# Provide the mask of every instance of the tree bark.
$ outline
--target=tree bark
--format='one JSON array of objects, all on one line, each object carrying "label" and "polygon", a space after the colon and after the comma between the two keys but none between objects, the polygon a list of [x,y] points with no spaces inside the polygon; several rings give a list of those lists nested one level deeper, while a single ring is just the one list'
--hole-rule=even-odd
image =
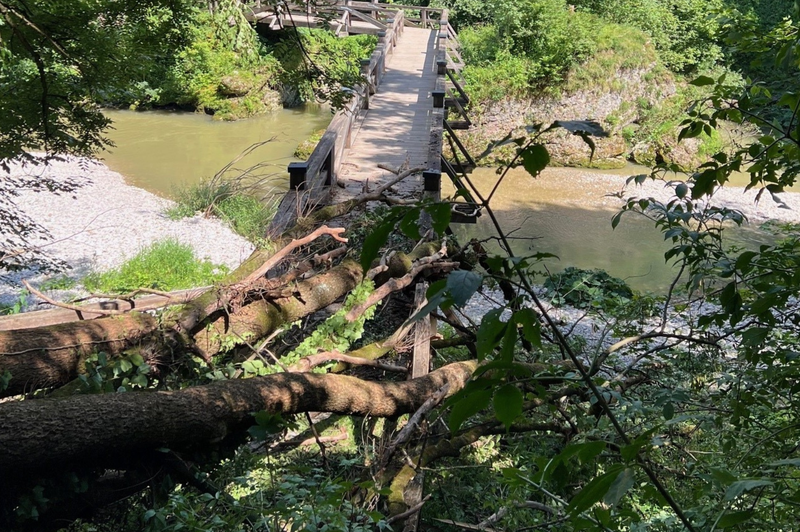
[{"label": "tree bark", "polygon": [[[149,342],[151,352],[162,354],[169,352],[170,332],[170,320],[160,327],[157,319],[146,314],[132,313],[124,315],[16,331],[0,331],[0,374],[6,371],[11,372],[11,380],[7,389],[0,393],[0,397],[20,394],[33,389],[66,384],[82,372],[85,359],[91,352],[104,351],[111,355],[117,355],[134,346]],[[234,314],[224,314],[195,334],[190,340],[208,356],[215,355],[225,348],[229,348],[264,337],[285,323],[289,323],[329,305],[355,287],[363,277],[360,265],[351,260],[346,260],[329,271],[297,284],[292,296],[269,301],[259,300],[243,307]]]},{"label": "tree bark", "polygon": [[158,321],[150,315],[134,312],[129,314],[92,320],[66,323],[44,327],[0,332],[0,375],[8,370],[12,377],[7,389],[0,392],[0,397],[19,394],[36,389],[65,384],[82,372],[86,357],[94,352],[101,351],[114,355],[121,353],[135,342],[141,342],[158,331]]},{"label": "tree bark", "polygon": [[164,447],[177,450],[201,447],[220,441],[252,423],[252,413],[264,410],[271,413],[291,414],[314,411],[366,416],[391,417],[416,411],[427,399],[446,384],[451,395],[464,386],[477,366],[475,361],[453,363],[420,378],[408,381],[377,383],[343,375],[285,373],[250,379],[223,381],[173,392],[147,392],[73,396],[68,398],[0,403],[0,476],[5,482],[41,471],[64,470],[84,464],[101,466],[133,454]]}]

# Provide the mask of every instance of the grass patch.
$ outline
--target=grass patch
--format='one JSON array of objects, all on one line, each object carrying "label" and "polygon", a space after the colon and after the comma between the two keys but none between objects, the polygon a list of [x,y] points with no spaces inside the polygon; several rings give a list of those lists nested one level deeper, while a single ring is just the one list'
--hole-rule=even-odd
[{"label": "grass patch", "polygon": [[224,266],[215,265],[208,261],[198,259],[190,246],[182,244],[173,238],[151,244],[136,255],[128,260],[118,268],[104,273],[91,273],[82,281],[86,289],[93,292],[122,293],[141,288],[149,288],[167,291],[211,284],[219,280],[227,273],[228,269]]},{"label": "grass patch", "polygon": [[262,201],[254,197],[241,194],[235,194],[216,204],[214,210],[215,214],[228,223],[235,232],[254,243],[262,246],[269,224],[276,213],[274,204],[266,204]]},{"label": "grass patch", "polygon": [[192,186],[179,189],[175,192],[176,204],[165,212],[172,221],[193,216],[199,212],[207,216],[213,215],[225,221],[238,234],[259,246],[263,246],[268,226],[275,213],[275,205],[267,203],[253,196],[243,189],[238,182],[222,180],[214,178],[202,181]]}]

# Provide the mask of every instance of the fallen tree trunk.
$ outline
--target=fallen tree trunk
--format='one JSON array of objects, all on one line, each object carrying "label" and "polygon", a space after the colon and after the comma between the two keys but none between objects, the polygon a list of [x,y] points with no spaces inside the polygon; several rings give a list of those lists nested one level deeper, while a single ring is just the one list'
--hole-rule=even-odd
[{"label": "fallen tree trunk", "polygon": [[450,364],[423,377],[409,381],[378,383],[342,375],[285,373],[250,379],[223,381],[173,392],[147,392],[77,396],[66,398],[4,403],[0,405],[0,476],[6,482],[16,476],[28,476],[35,470],[69,469],[84,463],[100,466],[132,454],[164,447],[175,449],[199,448],[219,441],[251,424],[253,413],[264,410],[271,413],[292,414],[312,411],[383,417],[391,417],[416,411],[432,395],[446,384],[451,395],[463,387],[477,366],[475,361]]},{"label": "fallen tree trunk", "polygon": [[[82,371],[85,357],[98,350],[115,356],[137,345],[148,343],[148,352],[163,356],[170,352],[174,338],[169,335],[171,325],[160,326],[157,319],[146,314],[133,313],[124,315],[23,330],[0,332],[0,375],[7,371],[12,375],[9,384],[0,396],[16,395],[32,389],[66,384]],[[250,303],[234,313],[221,316],[192,337],[192,341],[209,358],[222,350],[266,336],[285,323],[289,323],[329,305],[355,287],[363,278],[361,267],[355,261],[347,260],[328,271],[297,284],[292,296],[271,301],[261,300]],[[154,366],[168,361],[149,359],[149,363]]]},{"label": "fallen tree trunk", "polygon": [[[141,346],[147,362],[155,367],[171,362],[170,355],[176,351],[192,348],[208,358],[228,349],[254,342],[270,334],[281,326],[328,306],[354,288],[363,278],[362,267],[354,261],[347,259],[331,269],[294,285],[291,295],[273,300],[257,299],[231,312],[218,312],[204,326],[192,331],[176,331],[175,327],[185,316],[186,307],[181,307],[159,320],[146,314],[135,313],[18,331],[0,331],[0,375],[7,371],[12,375],[6,390],[0,391],[0,397],[20,394],[35,389],[66,384],[83,371],[86,357],[95,351],[103,351],[111,355],[118,355],[131,348]],[[438,250],[438,244],[424,244],[407,256],[403,263],[407,269],[395,272],[403,276],[413,267],[413,261],[430,255]],[[201,298],[204,308],[213,304],[205,293]],[[192,308],[199,308],[199,304],[192,303]],[[258,267],[251,264],[250,272]]]},{"label": "fallen tree trunk", "polygon": [[87,356],[94,352],[102,351],[112,355],[120,354],[137,342],[142,342],[158,331],[158,320],[151,315],[135,312],[130,314],[21,330],[0,332],[0,373],[9,372],[11,377],[8,387],[0,392],[0,396],[16,395],[40,388],[64,384],[77,376],[83,369],[83,364]]}]

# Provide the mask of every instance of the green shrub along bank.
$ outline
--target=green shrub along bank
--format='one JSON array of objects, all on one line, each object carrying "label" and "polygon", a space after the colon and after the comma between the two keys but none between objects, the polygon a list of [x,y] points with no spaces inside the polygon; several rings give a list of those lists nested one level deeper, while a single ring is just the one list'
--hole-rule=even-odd
[{"label": "green shrub along bank", "polygon": [[[375,36],[360,36],[340,39],[323,30],[284,31],[261,37],[245,18],[242,4],[230,0],[218,2],[212,13],[205,4],[184,0],[181,8],[153,10],[147,24],[122,33],[120,46],[125,50],[144,52],[145,60],[132,58],[128,63],[133,75],[114,81],[99,96],[102,104],[116,106],[125,106],[135,109],[175,106],[201,111],[223,120],[233,120],[270,112],[286,105],[292,106],[315,100],[329,101],[336,107],[347,97],[340,88],[353,85],[359,73],[359,60],[370,55],[376,43]],[[148,30],[169,34],[172,39],[161,42],[146,38]],[[174,23],[175,27],[167,31],[166,26]],[[303,54],[299,41],[307,53]]]},{"label": "green shrub along bank", "polygon": [[89,274],[83,281],[84,287],[91,292],[113,294],[125,293],[141,288],[150,288],[165,291],[209,285],[221,279],[227,272],[227,268],[197,258],[190,246],[182,244],[175,239],[167,239],[153,244],[143,249],[136,255],[129,259],[118,268],[107,272]]},{"label": "green shrub along bank", "polygon": [[335,108],[341,107],[350,97],[350,93],[340,89],[354,86],[361,82],[360,67],[360,60],[371,55],[377,43],[377,38],[372,35],[355,35],[340,39],[329,31],[301,28],[294,30],[284,30],[273,47],[272,52],[282,66],[281,83],[294,94],[290,95],[299,103],[316,99],[321,99],[328,102]]},{"label": "green shrub along bank", "polygon": [[[466,68],[464,73],[473,102],[471,113],[478,126],[465,135],[469,149],[478,154],[502,131],[512,130],[528,123],[548,123],[554,120],[590,120],[598,122],[607,136],[600,138],[594,157],[590,158],[583,143],[562,132],[553,134],[551,154],[555,163],[570,166],[616,167],[630,160],[646,164],[663,159],[689,169],[703,162],[709,153],[718,151],[722,138],[703,134],[679,145],[677,135],[683,114],[693,101],[706,95],[706,88],[693,86],[687,82],[701,73],[716,78],[725,73],[729,80],[743,84],[745,76],[764,81],[770,86],[782,87],[799,82],[789,70],[751,62],[756,56],[725,44],[725,37],[755,35],[766,32],[790,12],[791,2],[743,0],[727,3],[720,0],[491,0],[482,3],[471,0],[442,0],[437,3],[452,10],[451,20],[458,26]],[[488,166],[498,161],[497,157],[483,161]]]}]

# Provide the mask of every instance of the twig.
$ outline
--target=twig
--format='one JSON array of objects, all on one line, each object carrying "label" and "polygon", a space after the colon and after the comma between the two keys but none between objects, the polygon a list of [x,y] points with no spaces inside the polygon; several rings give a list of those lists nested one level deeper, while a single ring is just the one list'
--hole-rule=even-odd
[{"label": "twig", "polygon": [[294,250],[301,246],[309,243],[324,235],[329,235],[338,242],[347,243],[347,239],[341,236],[345,232],[345,228],[330,228],[327,226],[322,226],[303,238],[293,240],[269,259],[240,283],[233,285],[236,289],[249,285],[264,275]]},{"label": "twig", "polygon": [[431,498],[432,494],[428,494],[418,503],[407,510],[401,513],[391,517],[386,520],[387,524],[391,524],[395,522],[406,518],[410,516],[419,512],[427,501]]},{"label": "twig", "polygon": [[347,363],[353,365],[357,365],[374,367],[385,371],[400,372],[404,373],[408,371],[405,367],[381,363],[377,361],[335,352],[323,352],[301,358],[298,362],[288,368],[289,371],[296,372],[305,372],[324,363],[334,361]]},{"label": "twig", "polygon": [[381,461],[381,468],[385,468],[399,446],[403,445],[410,439],[412,434],[416,428],[429,412],[436,406],[446,397],[449,390],[449,384],[446,383],[427,400],[422,405],[411,417],[392,442],[388,444],[383,454]]},{"label": "twig", "polygon": [[305,416],[309,424],[310,430],[312,431],[315,440],[320,450],[323,466],[323,467],[327,472],[329,469],[326,453],[326,449],[325,445],[321,440],[318,432],[313,421],[309,412],[305,412]]},{"label": "twig", "polygon": [[120,315],[128,312],[128,311],[101,309],[90,309],[77,305],[73,305],[57,301],[47,296],[35,288],[26,280],[22,280],[22,283],[29,292],[35,296],[52,305],[74,311],[79,313],[88,312],[105,316]]}]

